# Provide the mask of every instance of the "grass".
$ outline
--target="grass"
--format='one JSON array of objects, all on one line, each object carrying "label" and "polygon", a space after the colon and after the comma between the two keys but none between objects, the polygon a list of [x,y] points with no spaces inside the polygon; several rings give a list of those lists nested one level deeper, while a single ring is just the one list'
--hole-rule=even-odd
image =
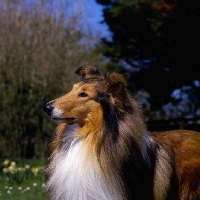
[{"label": "grass", "polygon": [[43,170],[44,168],[45,162],[46,164],[45,159],[30,160],[20,159],[21,158],[10,161],[7,159],[1,162],[0,177],[0,200],[42,200],[47,199],[45,195],[44,188],[45,178]]},{"label": "grass", "polygon": [[29,181],[19,185],[7,184],[1,184],[0,187],[0,199],[5,200],[44,200],[45,198],[45,194],[42,186],[43,182],[41,181]]}]

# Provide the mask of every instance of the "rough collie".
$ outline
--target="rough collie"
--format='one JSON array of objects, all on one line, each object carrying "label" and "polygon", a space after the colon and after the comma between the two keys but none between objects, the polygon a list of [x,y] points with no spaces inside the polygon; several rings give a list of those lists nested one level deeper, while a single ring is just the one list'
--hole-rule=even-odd
[{"label": "rough collie", "polygon": [[46,169],[47,180],[46,183],[46,189],[51,199],[56,200],[148,200],[174,200],[178,199],[183,200],[195,200],[200,199],[200,133],[192,131],[180,130],[152,133],[148,132],[142,116],[140,108],[136,102],[127,91],[125,80],[122,75],[114,72],[105,74],[105,76],[101,76],[99,70],[92,66],[87,65],[77,69],[75,73],[82,76],[82,81],[74,85],[73,88],[69,93],[46,104],[44,108],[49,117],[58,124],[58,125],[48,147],[49,159]]}]

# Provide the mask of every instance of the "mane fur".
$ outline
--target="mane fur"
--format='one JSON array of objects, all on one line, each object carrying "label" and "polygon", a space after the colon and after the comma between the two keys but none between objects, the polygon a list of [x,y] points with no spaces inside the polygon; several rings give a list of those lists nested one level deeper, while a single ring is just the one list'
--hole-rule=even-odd
[{"label": "mane fur", "polygon": [[81,69],[76,71],[81,74],[83,80],[81,84],[95,83],[97,95],[94,102],[95,108],[86,116],[84,126],[77,123],[72,124],[64,123],[60,123],[55,132],[49,145],[49,162],[46,169],[47,180],[46,185],[46,189],[52,200],[69,200],[73,199],[82,200],[130,200],[134,199],[143,200],[154,200],[179,199],[178,181],[175,167],[176,167],[174,155],[174,151],[165,143],[157,137],[147,131],[140,108],[134,99],[130,96],[125,87],[125,82],[122,76],[117,74],[106,74],[105,78],[99,77],[99,74],[95,75],[96,71],[92,69],[92,76],[85,76],[85,72],[89,73],[90,69],[85,70]]},{"label": "mane fur", "polygon": [[[111,177],[114,169],[116,174],[119,176],[116,180],[121,180],[120,184],[124,194],[124,199],[159,199],[159,200],[171,198],[171,194],[175,197],[177,196],[174,191],[170,191],[170,184],[175,185],[175,181],[173,171],[173,163],[171,160],[171,154],[154,138],[152,138],[146,128],[140,108],[136,102],[135,102],[124,87],[121,91],[119,87],[116,94],[112,91],[112,98],[100,100],[103,112],[103,125],[104,123],[103,133],[97,154],[104,173],[107,178]],[[105,170],[102,163],[107,163]],[[158,171],[154,171],[155,167],[157,167]],[[108,163],[110,164],[109,169],[107,168]],[[153,194],[153,187],[155,192]],[[100,93],[99,96],[103,96]],[[154,181],[154,175],[156,178]]]}]

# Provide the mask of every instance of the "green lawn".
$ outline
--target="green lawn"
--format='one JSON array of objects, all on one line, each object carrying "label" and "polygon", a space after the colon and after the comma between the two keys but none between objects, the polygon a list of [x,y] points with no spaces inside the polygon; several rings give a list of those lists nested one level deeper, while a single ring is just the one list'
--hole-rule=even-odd
[{"label": "green lawn", "polygon": [[36,180],[38,181],[30,181],[24,182],[24,183],[19,185],[13,184],[5,184],[1,183],[0,186],[0,199],[5,200],[44,200],[45,198],[45,194],[43,190],[43,181]]},{"label": "green lawn", "polygon": [[5,163],[5,160],[1,162],[0,181],[0,200],[42,200],[47,199],[45,196],[44,187],[45,179],[44,175],[44,171],[45,159],[32,160],[16,159],[8,162],[8,159]]}]

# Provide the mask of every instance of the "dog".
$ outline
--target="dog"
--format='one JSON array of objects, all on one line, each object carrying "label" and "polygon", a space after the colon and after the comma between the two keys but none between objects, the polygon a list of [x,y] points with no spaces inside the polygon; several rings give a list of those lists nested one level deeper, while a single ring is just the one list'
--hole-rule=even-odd
[{"label": "dog", "polygon": [[123,76],[115,72],[107,73],[103,77],[97,67],[86,65],[76,69],[75,73],[82,77],[81,81],[75,84],[70,92],[61,97],[51,101],[44,106],[45,111],[52,120],[58,124],[48,146],[48,162],[45,171],[47,179],[46,184],[46,190],[51,199],[56,200],[163,200],[195,200],[200,199],[200,133],[188,130],[177,130],[161,132],[149,132],[143,119],[143,115],[139,106],[126,89],[126,82]]}]

